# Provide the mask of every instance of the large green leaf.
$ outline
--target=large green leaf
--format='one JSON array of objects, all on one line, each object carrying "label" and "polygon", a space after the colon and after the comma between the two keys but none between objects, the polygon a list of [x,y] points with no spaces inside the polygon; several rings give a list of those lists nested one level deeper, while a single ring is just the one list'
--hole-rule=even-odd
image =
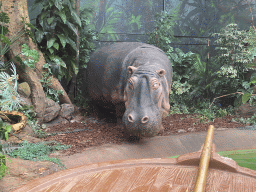
[{"label": "large green leaf", "polygon": [[76,62],[71,60],[71,63],[72,69],[76,75],[78,74],[79,70],[80,69],[76,66]]},{"label": "large green leaf", "polygon": [[73,8],[71,11],[71,15],[76,23],[81,27],[81,21],[79,17]]},{"label": "large green leaf", "polygon": [[[51,13],[48,11],[44,12],[42,12],[40,18],[40,20],[45,20],[43,19]],[[43,26],[43,25],[42,24],[42,26]]]},{"label": "large green leaf", "polygon": [[66,21],[66,23],[71,30],[78,36],[78,32],[75,25],[71,23],[68,21]]},{"label": "large green leaf", "polygon": [[245,104],[250,98],[252,94],[247,92],[243,95],[242,96],[242,103]]},{"label": "large green leaf", "polygon": [[56,15],[59,15],[61,18],[64,24],[66,24],[67,18],[65,12],[61,11],[56,11]]},{"label": "large green leaf", "polygon": [[57,50],[59,50],[59,43],[55,42],[53,45],[53,47]]},{"label": "large green leaf", "polygon": [[67,42],[67,38],[63,35],[57,34],[58,38],[59,38],[61,43],[63,47],[64,49]]},{"label": "large green leaf", "polygon": [[67,37],[67,41],[75,51],[77,51],[76,44],[71,38]]},{"label": "large green leaf", "polygon": [[50,53],[51,54],[55,53],[54,52],[53,48],[49,48],[48,50]]},{"label": "large green leaf", "polygon": [[54,3],[58,10],[61,10],[62,8],[62,1],[60,0],[55,0]]},{"label": "large green leaf", "polygon": [[48,49],[51,48],[56,40],[57,39],[53,37],[52,39],[51,37],[51,39],[47,41],[47,47]]},{"label": "large green leaf", "polygon": [[41,42],[44,36],[44,32],[40,30],[37,30],[35,33],[35,37],[38,43],[42,43]]},{"label": "large green leaf", "polygon": [[51,17],[47,19],[47,22],[49,25],[52,24],[53,20],[54,22],[54,17]]},{"label": "large green leaf", "polygon": [[55,55],[50,55],[49,58],[56,63],[61,66],[65,68],[67,67],[65,63],[59,56]]},{"label": "large green leaf", "polygon": [[256,84],[256,72],[252,74],[250,80],[250,84]]}]

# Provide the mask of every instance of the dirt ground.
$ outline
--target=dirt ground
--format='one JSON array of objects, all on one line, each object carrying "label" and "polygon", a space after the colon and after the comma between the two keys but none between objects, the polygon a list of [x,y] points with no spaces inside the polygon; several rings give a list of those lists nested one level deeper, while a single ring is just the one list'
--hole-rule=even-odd
[{"label": "dirt ground", "polygon": [[[48,137],[44,140],[53,140],[61,142],[63,144],[72,146],[68,149],[63,151],[64,155],[68,155],[81,152],[83,150],[88,147],[97,146],[105,144],[120,144],[124,141],[123,128],[122,126],[116,124],[114,118],[102,119],[101,120],[94,117],[87,118],[77,119],[72,123],[58,124],[47,128],[46,132],[50,134],[59,133]],[[234,116],[227,116],[223,118],[218,118],[213,122],[206,123],[204,122],[200,122],[200,119],[195,115],[174,114],[167,117],[163,120],[163,127],[165,128],[163,133],[158,135],[165,136],[175,134],[184,134],[188,132],[193,132],[206,131],[209,125],[211,124],[215,126],[215,128],[231,128],[242,127],[242,124],[236,123],[231,121]]]},{"label": "dirt ground", "polygon": [[[41,140],[54,140],[66,145],[70,145],[71,147],[58,153],[58,156],[66,156],[83,151],[85,148],[99,146],[105,144],[121,144],[124,142],[123,129],[121,125],[117,125],[114,118],[110,117],[103,119],[99,119],[93,116],[87,117],[83,117],[79,116],[67,123],[48,126],[45,131],[53,135]],[[7,167],[9,168],[9,172],[0,182],[0,192],[9,192],[31,180],[59,171],[60,169],[57,165],[51,162],[33,162],[16,158],[8,158],[12,161],[7,161]],[[215,128],[230,128],[243,127],[243,124],[236,123],[231,121],[232,116],[227,116],[222,118],[218,118],[213,122],[206,123],[204,122],[200,122],[200,119],[195,115],[174,114],[166,117],[163,121],[164,132],[160,135],[185,134],[188,132],[195,132],[206,131],[209,125],[211,124],[215,126]]]}]

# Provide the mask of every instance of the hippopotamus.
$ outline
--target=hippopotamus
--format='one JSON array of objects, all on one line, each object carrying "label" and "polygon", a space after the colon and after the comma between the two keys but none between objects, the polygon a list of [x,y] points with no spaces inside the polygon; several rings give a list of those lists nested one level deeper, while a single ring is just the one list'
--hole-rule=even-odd
[{"label": "hippopotamus", "polygon": [[105,108],[110,108],[115,109],[117,117],[122,117],[122,121],[125,133],[131,136],[148,137],[154,136],[163,130],[162,119],[168,115],[170,109],[169,98],[169,93],[171,89],[172,79],[172,65],[165,53],[160,49],[155,46],[139,42],[124,42],[120,43],[116,43],[109,46],[103,47],[93,53],[87,66],[87,81],[89,94],[93,101]]}]

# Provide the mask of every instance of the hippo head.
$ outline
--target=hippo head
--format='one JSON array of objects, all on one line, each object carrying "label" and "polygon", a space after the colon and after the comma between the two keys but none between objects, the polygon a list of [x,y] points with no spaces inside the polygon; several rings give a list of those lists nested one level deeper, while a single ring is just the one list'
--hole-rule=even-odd
[{"label": "hippo head", "polygon": [[155,66],[141,66],[137,67],[129,66],[127,69],[130,75],[130,78],[128,78],[126,86],[124,90],[124,98],[126,110],[123,116],[123,121],[125,128],[126,132],[131,136],[145,136],[147,137],[154,136],[162,129],[162,117],[165,117],[168,113],[170,108],[169,99],[169,86],[166,79],[165,75],[166,71],[164,69],[160,69]]}]

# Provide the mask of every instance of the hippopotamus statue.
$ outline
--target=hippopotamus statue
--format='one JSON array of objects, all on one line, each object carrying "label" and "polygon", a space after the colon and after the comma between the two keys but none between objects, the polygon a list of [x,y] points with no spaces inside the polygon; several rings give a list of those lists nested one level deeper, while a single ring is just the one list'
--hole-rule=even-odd
[{"label": "hippopotamus statue", "polygon": [[121,43],[116,43],[99,49],[92,55],[87,67],[87,78],[89,94],[93,101],[105,108],[115,108],[117,116],[121,117],[127,134],[131,136],[154,136],[163,130],[162,122],[162,118],[168,114],[170,108],[169,99],[169,93],[171,88],[172,78],[172,66],[166,54],[160,49],[152,45],[138,42],[125,42]]}]

